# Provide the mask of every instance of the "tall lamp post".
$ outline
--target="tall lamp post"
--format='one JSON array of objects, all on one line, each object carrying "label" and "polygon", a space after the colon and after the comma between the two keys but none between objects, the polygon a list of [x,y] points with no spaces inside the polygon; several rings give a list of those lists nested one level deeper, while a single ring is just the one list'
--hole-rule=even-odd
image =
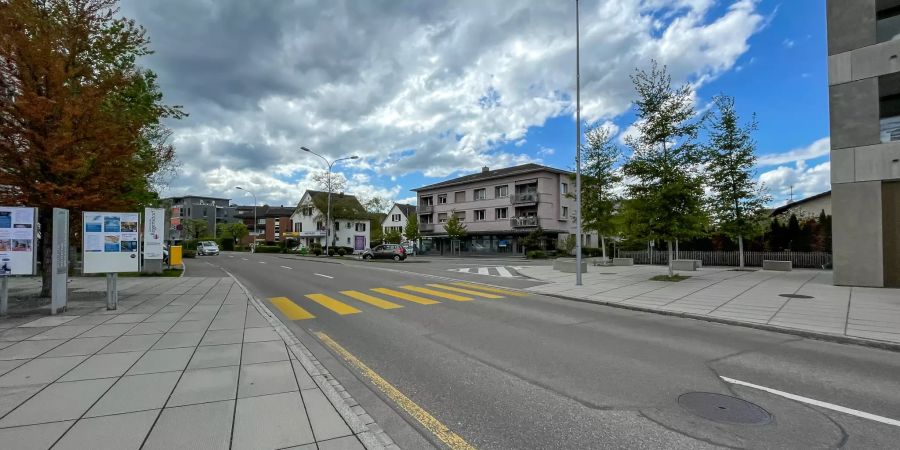
[{"label": "tall lamp post", "polygon": [[253,196],[254,202],[254,206],[253,211],[254,209],[253,232],[253,241],[251,247],[251,253],[255,253],[256,238],[258,237],[257,232],[257,207],[258,203],[255,194],[239,186],[236,186],[235,189],[244,191],[248,193]]},{"label": "tall lamp post", "polygon": [[330,161],[328,159],[304,146],[301,146],[301,149],[306,152],[310,153],[320,158],[325,162],[328,171],[327,186],[328,191],[327,202],[326,225],[326,249],[325,254],[330,257],[330,236],[332,232],[330,221],[331,206],[332,186],[331,172],[334,164],[340,161],[358,159],[358,156],[354,155],[340,158]]},{"label": "tall lamp post", "polygon": [[575,0],[576,6],[576,149],[576,204],[575,208],[576,214],[576,286],[582,286],[582,275],[581,271],[582,257],[581,247],[582,235],[581,206],[581,134],[580,111],[580,47],[579,12],[579,1]]}]

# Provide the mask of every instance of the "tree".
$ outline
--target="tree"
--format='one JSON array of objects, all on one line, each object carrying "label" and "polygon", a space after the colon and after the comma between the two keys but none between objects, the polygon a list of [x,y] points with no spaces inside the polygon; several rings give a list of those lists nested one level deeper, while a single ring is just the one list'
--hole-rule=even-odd
[{"label": "tree", "polygon": [[183,229],[185,236],[191,239],[198,239],[206,235],[208,231],[208,222],[203,219],[187,219],[183,224]]},{"label": "tree", "polygon": [[668,242],[669,263],[668,272],[670,277],[674,275],[672,265],[672,240],[689,239],[703,234],[705,221],[703,206],[703,183],[700,174],[701,152],[695,141],[700,123],[696,119],[692,99],[692,91],[688,85],[673,89],[668,71],[653,61],[649,71],[637,70],[631,77],[638,95],[636,102],[637,118],[635,125],[637,133],[625,140],[634,153],[623,167],[623,174],[633,180],[626,188],[631,199],[623,204],[628,209],[626,225],[632,235],[649,240],[661,239]]},{"label": "tree", "polygon": [[587,230],[594,230],[600,234],[603,257],[606,258],[605,236],[610,236],[616,234],[616,223],[614,219],[614,213],[618,199],[615,190],[622,181],[622,175],[615,167],[621,157],[621,152],[613,142],[613,134],[609,128],[603,127],[599,127],[589,130],[586,134],[586,143],[581,150],[582,168],[581,187],[582,191],[581,202],[581,214],[583,226]]},{"label": "tree", "polygon": [[575,234],[569,234],[564,238],[560,238],[559,241],[558,248],[562,249],[567,255],[574,255],[574,251],[577,243]]},{"label": "tree", "polygon": [[141,206],[154,206],[158,200],[157,185],[174,164],[174,149],[167,142],[170,132],[160,124],[163,118],[179,118],[184,115],[179,108],[164,106],[154,73],[136,67],[136,59],[150,53],[144,30],[132,21],[118,16],[115,0],[7,0],[0,3],[0,159],[0,204],[36,206],[39,210],[39,222],[43,238],[40,242],[42,285],[41,296],[49,296],[52,288],[52,207],[70,209],[74,229],[80,229],[80,212],[87,210],[118,210],[139,211]]},{"label": "tree", "polygon": [[408,217],[406,226],[404,232],[405,236],[408,241],[416,242],[420,239],[421,235],[419,230],[419,226],[417,217],[414,213]]},{"label": "tree", "polygon": [[388,200],[379,196],[375,195],[369,198],[361,200],[363,206],[368,212],[373,213],[387,213],[393,204]]},{"label": "tree", "polygon": [[796,247],[798,243],[801,239],[801,234],[802,232],[798,217],[793,213],[789,216],[786,233],[787,245],[787,249],[792,252]]},{"label": "tree", "polygon": [[730,238],[737,238],[739,250],[739,266],[744,269],[744,237],[753,237],[761,231],[759,226],[765,205],[770,199],[763,186],[754,181],[756,160],[755,145],[752,134],[757,128],[755,118],[743,126],[740,125],[733,98],[726,96],[718,96],[714,102],[717,110],[711,117],[711,124],[709,132],[709,142],[706,147],[707,167],[707,181],[711,191],[711,212],[714,223],[721,232]]},{"label": "tree", "polygon": [[451,241],[451,254],[452,252],[452,242],[458,240],[467,235],[467,229],[466,225],[462,223],[457,215],[453,211],[448,220],[444,224],[444,229]]},{"label": "tree", "polygon": [[384,234],[384,238],[385,242],[393,244],[399,244],[402,240],[402,233],[398,230],[391,230]]},{"label": "tree", "polygon": [[322,170],[314,173],[311,178],[314,184],[322,191],[335,193],[344,192],[347,188],[347,180],[341,175],[326,170]]},{"label": "tree", "polygon": [[236,242],[240,242],[249,235],[249,231],[246,225],[241,222],[227,224],[227,229],[229,234],[234,238]]},{"label": "tree", "polygon": [[523,245],[526,251],[537,248],[543,249],[544,232],[542,228],[539,226],[526,235],[523,241]]}]

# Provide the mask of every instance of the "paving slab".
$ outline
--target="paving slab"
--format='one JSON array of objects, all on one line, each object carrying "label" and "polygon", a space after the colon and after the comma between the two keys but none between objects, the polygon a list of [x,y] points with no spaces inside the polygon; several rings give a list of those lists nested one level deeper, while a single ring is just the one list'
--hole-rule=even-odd
[{"label": "paving slab", "polygon": [[241,344],[223,344],[225,345],[206,346],[198,347],[193,356],[188,366],[188,369],[194,369],[218,367],[239,365],[241,361]]},{"label": "paving slab", "polygon": [[57,316],[53,316],[45,317],[28,322],[18,326],[21,327],[53,327],[61,325],[73,320],[79,316],[73,316],[59,315]]},{"label": "paving slab", "polygon": [[122,353],[99,354],[91,356],[60,379],[61,382],[93,379],[113,377],[119,377],[125,374],[128,369],[143,355],[143,352],[126,352]]},{"label": "paving slab", "polygon": [[90,355],[96,353],[111,342],[117,338],[113,336],[106,337],[82,338],[74,338],[55,348],[42,355],[42,358],[53,357],[71,356]]},{"label": "paving slab", "polygon": [[138,351],[143,352],[149,350],[164,334],[123,335],[117,338],[107,346],[98,352],[100,354]]},{"label": "paving slab", "polygon": [[48,339],[46,340],[40,340],[32,341],[28,340],[19,342],[13,345],[7,347],[0,350],[0,360],[5,360],[28,359],[37,357],[49,351],[67,341],[63,339]]},{"label": "paving slab", "polygon": [[240,366],[240,378],[238,394],[239,398],[273,394],[294,391],[298,391],[298,383],[290,361],[278,361],[265,363],[244,365]]},{"label": "paving slab", "polygon": [[45,450],[50,448],[57,440],[75,421],[61,421],[63,422],[48,423],[28,426],[0,429],[0,442],[7,443],[15,443],[14,447],[10,444],[10,449],[21,450]]},{"label": "paving slab", "polygon": [[288,354],[284,342],[280,340],[278,341],[270,341],[245,343],[243,347],[242,358],[241,364],[253,364],[265,362],[280,361],[288,360]]},{"label": "paving slab", "polygon": [[306,444],[314,442],[314,437],[304,407],[300,394],[296,392],[287,393],[239,399],[236,407],[233,444],[232,449],[271,449],[288,447]]},{"label": "paving slab", "polygon": [[0,428],[77,419],[114,383],[115,379],[99,379],[52,384],[41,391],[0,420]]},{"label": "paving slab", "polygon": [[148,351],[128,370],[127,374],[130,375],[172,371],[181,371],[185,369],[194,352],[194,348],[190,347],[182,348],[155,350]]},{"label": "paving slab", "polygon": [[229,330],[215,330],[209,329],[200,342],[200,346],[213,345],[230,344],[241,343],[243,340],[243,329]]},{"label": "paving slab", "polygon": [[202,338],[204,333],[200,331],[195,332],[177,333],[168,332],[152,347],[154,350],[171,348],[192,347],[196,347]]},{"label": "paving slab", "polygon": [[174,390],[167,406],[180,406],[184,405],[234,399],[236,395],[239,370],[237,366],[191,370],[186,370]]},{"label": "paving slab", "polygon": [[79,335],[93,328],[95,325],[68,325],[58,326],[39,334],[30,337],[29,340],[61,339],[70,339]]},{"label": "paving slab", "polygon": [[184,450],[207,449],[228,449],[230,443],[235,406],[235,401],[224,401],[163,409],[156,424],[151,431],[143,448],[147,450]]},{"label": "paving slab", "polygon": [[35,384],[45,384],[53,382],[83,362],[88,356],[70,356],[72,357],[40,358],[31,360],[8,372],[0,377],[0,387],[24,386]]},{"label": "paving slab", "polygon": [[317,389],[300,391],[305,405],[308,411],[316,411],[316,413],[308,415],[317,441],[326,440],[351,435],[352,432],[344,420],[337,412],[329,401],[321,391]]},{"label": "paving slab", "polygon": [[181,372],[165,372],[159,373],[129,376],[121,377],[87,413],[85,417],[92,417],[163,408],[180,377]]},{"label": "paving slab", "polygon": [[23,403],[46,386],[46,384],[36,384],[32,385],[27,385],[11,387],[0,387],[0,418]]},{"label": "paving slab", "polygon": [[355,436],[348,436],[346,437],[317,442],[318,450],[364,450],[365,448]]},{"label": "paving slab", "polygon": [[80,420],[53,446],[53,450],[138,450],[154,423],[159,413],[159,410],[152,410],[85,419]]}]

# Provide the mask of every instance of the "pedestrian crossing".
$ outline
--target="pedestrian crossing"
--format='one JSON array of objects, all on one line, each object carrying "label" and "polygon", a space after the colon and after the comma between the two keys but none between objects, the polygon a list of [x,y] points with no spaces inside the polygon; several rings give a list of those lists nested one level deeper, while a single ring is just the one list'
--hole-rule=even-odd
[{"label": "pedestrian crossing", "polygon": [[476,267],[456,268],[448,269],[448,271],[463,273],[509,278],[526,278],[517,271],[522,267],[512,266],[487,266],[485,267]]},{"label": "pedestrian crossing", "polygon": [[501,299],[511,297],[522,297],[529,294],[513,290],[462,282],[449,282],[445,283],[430,283],[423,286],[415,285],[405,285],[394,288],[375,287],[365,292],[358,290],[345,290],[333,294],[317,293],[307,294],[298,302],[286,297],[273,297],[268,300],[289,320],[307,320],[317,318],[309,309],[323,309],[340,316],[362,313],[365,310],[355,307],[364,304],[380,309],[387,310],[403,308],[412,304],[424,306],[438,304],[444,301],[469,302],[479,299]]}]

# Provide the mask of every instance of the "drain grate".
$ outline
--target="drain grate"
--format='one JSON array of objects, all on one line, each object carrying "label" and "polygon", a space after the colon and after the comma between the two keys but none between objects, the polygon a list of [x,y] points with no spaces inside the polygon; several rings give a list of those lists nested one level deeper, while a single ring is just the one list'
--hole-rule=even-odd
[{"label": "drain grate", "polygon": [[813,296],[798,294],[777,294],[781,297],[789,298],[802,299],[811,299],[815,298]]},{"label": "drain grate", "polygon": [[690,412],[706,419],[722,423],[752,425],[763,425],[769,423],[772,419],[771,414],[761,407],[753,403],[734,397],[720,394],[703,392],[691,392],[680,395],[677,401],[680,406]]}]

